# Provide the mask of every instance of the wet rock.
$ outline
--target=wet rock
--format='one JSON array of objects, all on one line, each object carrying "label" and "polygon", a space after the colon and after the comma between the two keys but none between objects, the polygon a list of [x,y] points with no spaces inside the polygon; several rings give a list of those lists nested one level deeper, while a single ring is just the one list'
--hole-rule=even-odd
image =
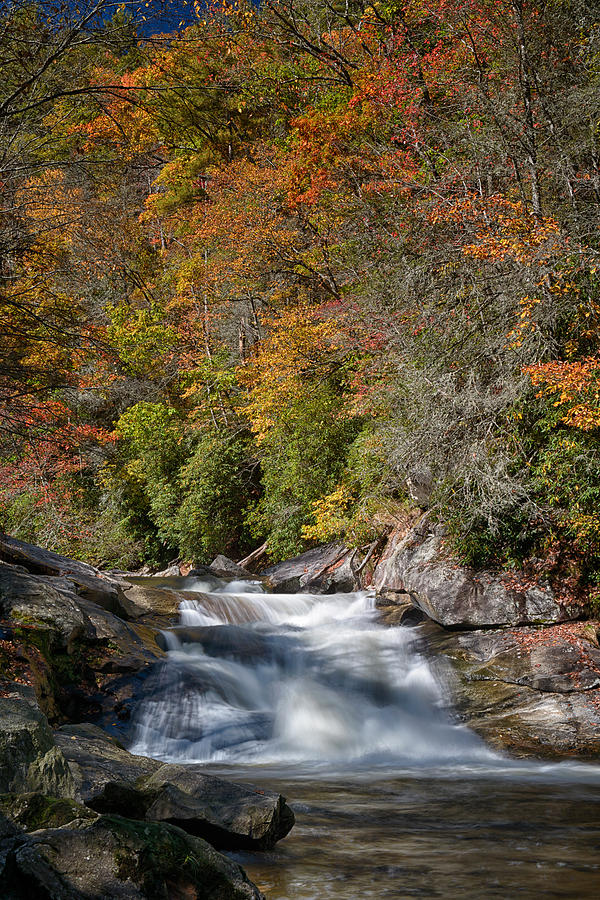
[{"label": "wet rock", "polygon": [[600,652],[578,636],[580,626],[558,626],[546,628],[526,628],[447,633],[431,624],[427,628],[429,645],[437,653],[442,653],[453,664],[451,681],[453,698],[462,720],[494,746],[519,755],[537,755],[560,758],[570,756],[595,757],[600,750]]},{"label": "wet rock", "polygon": [[442,534],[432,532],[426,523],[403,536],[391,537],[374,572],[373,587],[380,593],[392,591],[408,594],[414,605],[418,607],[431,619],[446,627],[477,628],[510,624],[533,624],[559,622],[577,617],[579,611],[566,609],[557,601],[551,589],[544,586],[519,586],[510,583],[509,577],[460,565],[446,554]]},{"label": "wet rock", "polygon": [[7,696],[0,697],[0,793],[36,790],[50,791],[66,796],[73,796],[74,786],[71,774],[65,759],[55,744],[52,732],[46,718],[38,707],[32,687],[15,684],[6,692]]},{"label": "wet rock", "polygon": [[262,900],[262,896],[238,865],[220,854],[205,842],[170,825],[134,821],[115,816],[103,816],[90,823],[87,819],[75,820],[63,827],[42,829],[30,834],[9,834],[3,843],[3,855],[0,859],[0,874],[5,900],[22,900],[26,897],[51,898],[55,900],[79,900],[95,898],[126,898],[132,900],[147,898],[205,898],[209,900]]},{"label": "wet rock", "polygon": [[76,799],[99,812],[132,815],[139,818],[172,822],[220,847],[243,849],[268,849],[288,833],[294,822],[294,814],[280,795],[255,791],[247,787],[233,784],[207,774],[197,765],[175,766],[131,754],[98,728],[91,725],[63,726],[56,732],[55,738],[69,765],[74,779]]},{"label": "wet rock", "polygon": [[349,592],[357,589],[357,582],[352,566],[353,553],[337,542],[312,549],[290,560],[284,561],[268,568],[261,572],[261,576],[266,578],[269,585],[274,592],[288,593],[305,592],[320,593]]},{"label": "wet rock", "polygon": [[[423,622],[426,617],[422,610],[414,606],[407,594],[399,594],[392,598],[388,597],[378,597],[376,604],[382,623],[390,627],[399,626],[411,627],[415,626]],[[402,600],[398,598],[409,598]]]},{"label": "wet rock", "polygon": [[294,815],[282,796],[271,792],[255,791],[248,787],[230,783],[204,773],[200,765],[179,766],[166,764],[140,784],[148,798],[153,799],[146,812],[146,818],[152,820],[169,821],[205,838],[219,848],[265,850],[270,849],[291,830],[295,820]]}]

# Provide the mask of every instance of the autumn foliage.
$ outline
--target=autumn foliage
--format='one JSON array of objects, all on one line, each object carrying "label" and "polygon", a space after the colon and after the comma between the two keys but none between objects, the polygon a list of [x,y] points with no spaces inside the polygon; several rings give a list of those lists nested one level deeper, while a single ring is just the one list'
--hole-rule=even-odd
[{"label": "autumn foliage", "polygon": [[[600,426],[599,283],[600,134],[598,29],[589,4],[489,0],[323,3],[312,0],[234,1],[198,6],[196,22],[167,37],[149,36],[137,7],[87,26],[60,52],[51,82],[43,65],[61,27],[44,29],[43,11],[26,3],[6,17],[3,41],[14,39],[28,15],[40,22],[38,99],[5,99],[10,170],[1,187],[5,220],[1,307],[7,362],[0,376],[5,431],[1,485],[6,528],[64,549],[85,542],[92,558],[164,560],[182,554],[200,560],[219,550],[239,555],[266,540],[271,558],[299,551],[315,540],[369,541],[415,503],[414,480],[430,486],[429,504],[449,525],[456,547],[466,560],[512,566],[547,558],[549,574],[577,570],[582,585],[593,586],[600,572],[598,430]],[[25,77],[14,62],[13,95]],[[44,515],[63,523],[48,530]]]}]

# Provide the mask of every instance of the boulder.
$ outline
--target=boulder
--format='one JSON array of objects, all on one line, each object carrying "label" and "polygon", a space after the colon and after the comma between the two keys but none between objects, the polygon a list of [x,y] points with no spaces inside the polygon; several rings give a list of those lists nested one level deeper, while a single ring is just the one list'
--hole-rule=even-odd
[{"label": "boulder", "polygon": [[585,639],[582,624],[459,632],[446,632],[431,623],[426,628],[428,646],[438,659],[441,652],[451,664],[450,682],[454,704],[462,720],[495,747],[522,756],[541,756],[552,758],[575,756],[595,758],[600,751],[600,652]]},{"label": "boulder", "polygon": [[82,609],[75,594],[68,591],[60,580],[58,584],[52,585],[45,579],[34,575],[21,573],[8,566],[0,566],[0,614],[18,625],[51,631],[56,635],[61,645],[70,649],[76,639],[94,636],[93,627],[87,615]]},{"label": "boulder", "polygon": [[181,574],[179,564],[174,564],[169,566],[165,569],[158,572],[154,573],[153,577],[160,578],[165,578],[180,577]]},{"label": "boulder", "polygon": [[13,684],[0,699],[0,793],[41,790],[69,797],[74,796],[74,785],[70,770],[63,755],[57,747],[47,720],[38,707],[32,686]]},{"label": "boulder", "polygon": [[282,796],[271,792],[257,791],[245,786],[234,784],[206,774],[200,765],[173,765],[165,764],[141,783],[144,793],[152,801],[146,811],[146,819],[168,821],[203,837],[219,848],[255,850],[269,850],[291,830],[295,820],[294,815]]},{"label": "boulder", "polygon": [[[204,841],[170,825],[129,820],[115,816],[101,816],[92,821],[82,810],[82,816],[61,826],[39,829],[30,834],[9,832],[2,842],[0,853],[0,879],[5,900],[22,900],[26,897],[51,898],[55,900],[79,900],[95,898],[133,900],[186,897],[210,900],[264,900],[263,896],[247,878],[240,866],[220,854]],[[5,831],[0,822],[0,834]]]},{"label": "boulder", "polygon": [[135,786],[138,780],[150,775],[162,766],[161,762],[131,754],[99,727],[91,724],[64,725],[55,732],[55,741],[68,763],[74,781],[74,797],[77,801],[100,811],[118,812],[143,818],[146,804]]},{"label": "boulder", "polygon": [[57,587],[62,587],[90,600],[108,610],[122,616],[127,614],[121,602],[123,598],[123,588],[127,583],[120,578],[103,573],[91,565],[52,552],[5,535],[0,535],[0,559],[21,566],[31,574],[61,579],[60,583],[55,583]]},{"label": "boulder", "polygon": [[413,529],[407,535],[391,537],[374,572],[373,587],[380,593],[403,595],[433,620],[446,627],[477,628],[504,625],[554,623],[576,618],[580,610],[566,608],[560,604],[549,587],[544,585],[520,585],[508,575],[473,569],[459,564],[445,551],[443,534],[433,532],[426,526]]},{"label": "boulder", "polygon": [[294,558],[274,565],[261,572],[261,577],[265,578],[271,589],[275,592],[287,593],[308,592],[325,594],[330,593],[355,591],[358,587],[352,564],[354,553],[337,542],[312,549]]},{"label": "boulder", "polygon": [[235,849],[268,849],[288,833],[294,822],[294,814],[279,794],[252,790],[246,786],[236,785],[206,774],[199,765],[171,765],[131,754],[100,729],[92,725],[62,726],[55,734],[57,744],[67,760],[74,779],[76,799],[99,812],[133,815],[137,818],[172,822],[220,847]]},{"label": "boulder", "polygon": [[150,617],[155,621],[159,619],[172,620],[177,617],[182,598],[176,590],[158,586],[151,578],[132,578],[131,582],[124,586],[123,606],[127,613],[127,619],[136,620]]},{"label": "boulder", "polygon": [[251,573],[226,556],[219,554],[211,563],[209,568],[212,573],[220,577],[231,577],[246,578],[251,577]]}]

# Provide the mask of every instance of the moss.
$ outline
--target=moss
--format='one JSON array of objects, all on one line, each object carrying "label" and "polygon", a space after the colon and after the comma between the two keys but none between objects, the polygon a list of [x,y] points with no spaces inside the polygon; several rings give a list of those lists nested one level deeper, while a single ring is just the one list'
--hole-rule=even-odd
[{"label": "moss", "polygon": [[[158,900],[164,896],[161,885],[165,880],[181,887],[201,884],[206,892],[210,889],[230,891],[231,884],[226,874],[215,863],[220,857],[210,846],[200,839],[192,837],[176,827],[163,823],[153,823],[131,820],[116,816],[103,816],[102,821],[123,845],[114,854],[118,877],[122,880],[142,880],[144,890],[149,900]],[[231,896],[229,892],[222,896]]]},{"label": "moss", "polygon": [[87,808],[69,799],[49,797],[38,793],[22,794],[23,795],[6,794],[0,795],[0,811],[19,827],[28,832],[40,829],[60,827],[69,823],[76,819],[97,819],[97,814]]}]

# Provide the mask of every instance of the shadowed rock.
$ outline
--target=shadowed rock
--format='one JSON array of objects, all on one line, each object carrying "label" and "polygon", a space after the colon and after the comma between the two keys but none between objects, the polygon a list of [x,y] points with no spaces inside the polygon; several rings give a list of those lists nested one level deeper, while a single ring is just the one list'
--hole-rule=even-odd
[{"label": "shadowed rock", "polygon": [[131,754],[98,728],[90,725],[77,726],[65,726],[56,732],[56,740],[69,765],[74,778],[76,799],[99,812],[125,814],[147,819],[173,822],[221,847],[236,849],[268,849],[289,832],[294,822],[294,816],[281,794],[261,792],[208,775],[198,765],[180,766],[167,764]]},{"label": "shadowed rock", "polygon": [[[23,900],[27,897],[57,900],[99,900],[188,897],[209,900],[265,900],[237,864],[223,856],[204,841],[168,824],[142,822],[115,816],[97,816],[90,821],[90,811],[73,804],[69,810],[61,810],[68,821],[60,827],[40,828],[29,834],[19,830],[13,823],[0,814],[0,879],[3,900]],[[17,801],[18,813],[13,819],[28,826],[32,803],[30,797],[29,810],[23,817],[23,804]],[[46,800],[50,808],[56,804],[47,798],[38,798],[33,804],[39,812]]]}]

